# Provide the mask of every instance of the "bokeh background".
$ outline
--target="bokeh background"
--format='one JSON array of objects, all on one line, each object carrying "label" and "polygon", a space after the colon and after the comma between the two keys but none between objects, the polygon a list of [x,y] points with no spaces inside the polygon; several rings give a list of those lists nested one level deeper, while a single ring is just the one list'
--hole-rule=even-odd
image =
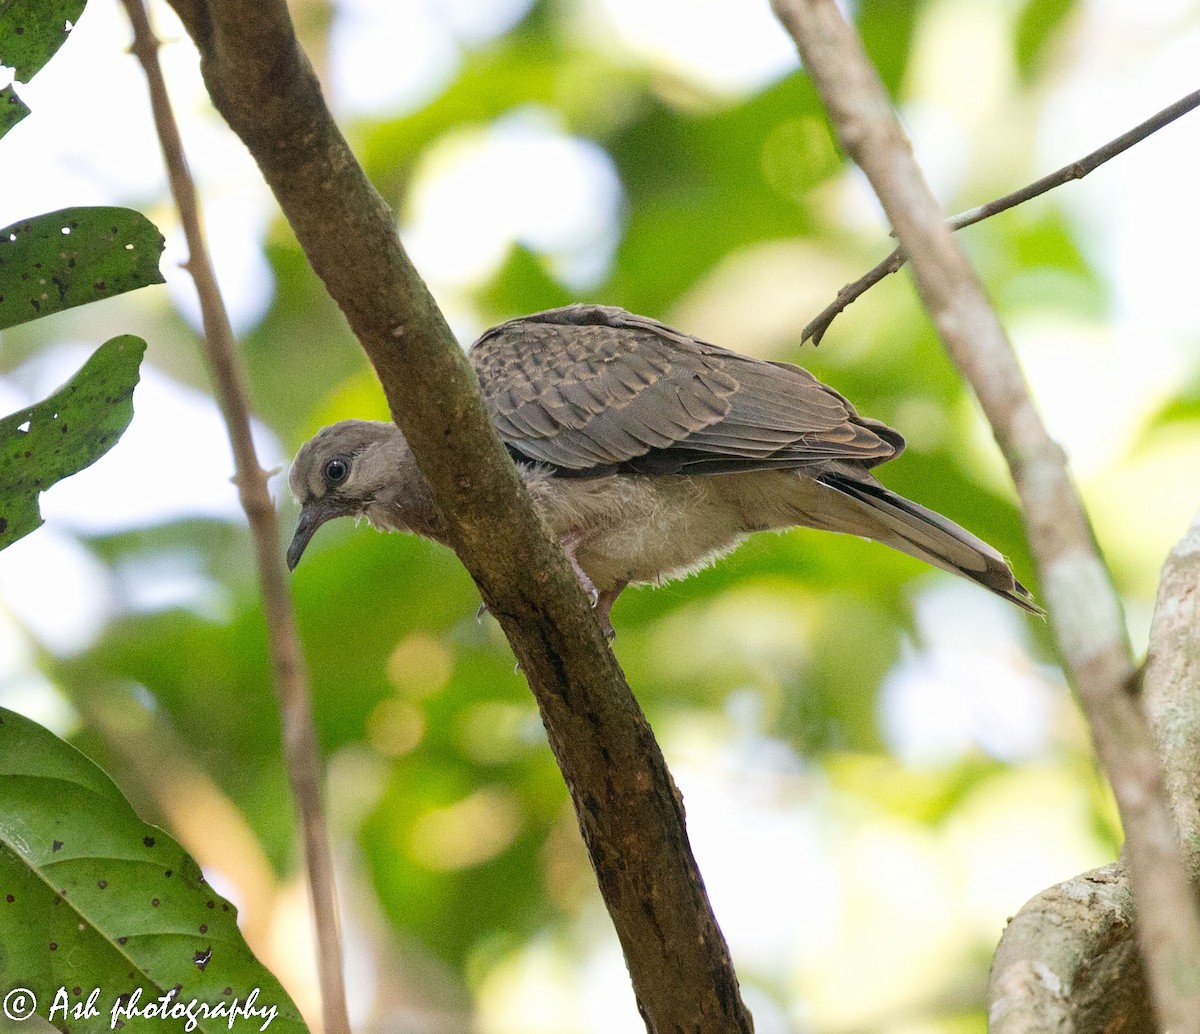
[{"label": "bokeh background", "polygon": [[[861,178],[839,155],[810,86],[764,0],[296,0],[292,11],[348,137],[397,217],[406,243],[464,344],[494,321],[579,299],[625,305],[737,350],[801,363],[908,437],[910,450],[882,473],[889,486],[943,511],[997,545],[1036,589],[1009,478],[975,404],[944,357],[904,275],[893,277],[843,314],[818,350],[797,343],[803,323],[890,247],[884,223]],[[720,565],[665,589],[628,591],[615,608],[616,649],[684,793],[694,846],[760,1032],[982,1032],[988,960],[1007,917],[1040,888],[1115,857],[1120,830],[1044,626],[969,585],[859,540],[801,531],[757,537]],[[66,46],[21,94],[35,113],[5,139],[0,166],[0,224],[71,204],[123,203],[144,211],[167,233],[166,284],[2,334],[0,410],[8,412],[54,388],[108,335],[134,331],[151,342],[132,427],[112,454],[44,496],[45,527],[0,555],[0,700],[68,736],[107,768],[146,818],[169,827],[238,906],[250,943],[315,1017],[308,922],[247,533],[229,480],[232,464],[196,345],[196,310],[127,27],[114,0],[92,0]],[[531,698],[493,620],[475,621],[476,590],[448,551],[341,522],[322,531],[294,578],[329,780],[353,1023],[379,1031],[566,1034],[641,1030],[625,972]],[[1196,304],[1198,115],[1187,117],[1092,176],[961,235],[1010,331],[1053,432],[1067,450],[1125,602],[1136,649],[1144,650],[1158,568],[1200,501],[1200,311]],[[1010,190],[1092,149],[1195,87],[1200,11],[1186,0],[866,0],[850,6],[945,207],[956,211]],[[373,375],[240,147],[208,107],[192,46],[164,4],[155,4],[163,57],[206,208],[211,245],[249,368],[265,463],[280,466],[318,426],[347,416],[387,416]],[[274,481],[288,529],[296,510]]]}]

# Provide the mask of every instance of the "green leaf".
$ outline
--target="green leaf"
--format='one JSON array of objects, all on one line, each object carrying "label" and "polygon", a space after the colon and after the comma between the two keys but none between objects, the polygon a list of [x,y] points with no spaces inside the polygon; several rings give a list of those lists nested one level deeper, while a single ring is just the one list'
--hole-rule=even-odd
[{"label": "green leaf", "polygon": [[892,0],[862,0],[855,13],[855,21],[866,49],[891,95],[896,98],[901,91],[913,37],[923,6],[915,3],[897,3]]},{"label": "green leaf", "polygon": [[10,85],[0,91],[0,139],[29,113],[29,109],[15,93]]},{"label": "green leaf", "polygon": [[842,167],[831,136],[816,118],[820,105],[808,77],[795,73],[737,107],[715,113],[681,116],[661,101],[648,101],[604,142],[616,166],[628,198],[629,210],[625,232],[610,280],[596,294],[637,312],[661,312],[734,249],[754,242],[792,237],[811,223],[805,196]]},{"label": "green leaf", "polygon": [[1138,445],[1142,445],[1150,435],[1164,428],[1176,425],[1200,422],[1200,381],[1193,379],[1192,383],[1186,385],[1159,409],[1141,436]]},{"label": "green leaf", "polygon": [[116,443],[133,418],[131,395],[139,379],[139,368],[147,343],[128,334],[105,342],[66,385],[42,402],[0,420],[0,550],[42,525],[38,495],[60,480],[89,466]]},{"label": "green leaf", "polygon": [[1034,75],[1045,47],[1076,6],[1073,0],[1027,0],[1016,23],[1014,38],[1017,62],[1022,78],[1028,80]]},{"label": "green leaf", "polygon": [[[277,1034],[307,1031],[298,1011],[275,978],[254,957],[237,928],[235,908],[210,889],[197,863],[166,833],[141,821],[110,779],[80,752],[23,716],[0,708],[0,990],[26,988],[36,999],[36,1013],[73,1034],[109,1029],[119,996],[140,992],[139,1011],[176,986],[175,1004],[244,1005],[253,991],[258,1014],[232,1024],[223,1016],[197,1016],[197,1031],[261,1030],[267,1009],[277,1010],[267,1029]],[[141,1030],[180,1032],[186,1019],[147,1018],[141,1013],[123,1020]],[[92,989],[99,989],[93,1017],[60,1010],[61,1004],[83,1008]]]},{"label": "green leaf", "polygon": [[55,312],[164,281],[157,267],[164,244],[163,237],[152,223],[134,210],[111,207],[78,207],[33,217],[0,229],[0,330]]},{"label": "green leaf", "polygon": [[497,319],[506,318],[509,313],[533,312],[569,304],[574,298],[548,271],[545,262],[536,254],[524,246],[514,245],[502,269],[498,270],[489,285],[480,295],[480,299]]},{"label": "green leaf", "polygon": [[13,67],[17,81],[27,82],[46,64],[64,42],[84,9],[87,0],[0,0],[0,65]]}]

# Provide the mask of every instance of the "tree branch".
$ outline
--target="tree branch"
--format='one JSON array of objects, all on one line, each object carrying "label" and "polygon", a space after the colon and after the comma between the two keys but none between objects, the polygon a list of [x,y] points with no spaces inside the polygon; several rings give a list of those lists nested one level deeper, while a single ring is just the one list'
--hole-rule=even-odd
[{"label": "tree branch", "polygon": [[1168,557],[1160,580],[1148,654],[1142,680],[1143,702],[1163,759],[1165,784],[1178,829],[1181,844],[1194,881],[1200,885],[1200,749],[1200,637],[1200,513]]},{"label": "tree branch", "polygon": [[[1118,1029],[1127,1034],[1153,1034],[1155,1027],[1142,967],[1135,950],[1133,903],[1124,866],[1115,863],[1041,892],[1021,909],[1004,933],[994,959],[989,997],[991,1034],[1022,1034],[1059,1028],[1052,1022],[1058,1016],[1069,1017],[1072,1034],[1101,1034]],[[1200,882],[1200,757],[1195,749],[1200,737],[1200,618],[1196,591],[1200,582],[1200,514],[1171,553],[1162,573],[1150,639],[1150,651],[1142,681],[1143,696],[1163,765],[1166,785],[1193,880]]]},{"label": "tree branch", "polygon": [[1006,928],[994,957],[989,990],[988,1027],[990,1034],[1043,1034],[1048,1031],[1095,1034],[1121,1030],[1122,1034],[1156,1034],[1157,1028],[1136,944],[1133,902],[1123,865],[1113,863],[1042,891],[1022,908]]},{"label": "tree branch", "polygon": [[1135,672],[1118,601],[1081,504],[1068,475],[1062,450],[1051,440],[1034,405],[1011,346],[913,158],[909,144],[859,40],[831,0],[773,0],[776,12],[793,37],[842,143],[870,180],[912,265],[918,291],[950,356],[976,393],[1011,470],[1022,503],[1027,531],[1065,668],[1089,720],[1097,753],[1113,786],[1127,838],[1126,853],[1139,914],[1138,935],[1158,1015],[1172,1034],[1200,1034],[1200,917],[1184,865],[1176,849],[1173,822],[1164,799],[1155,746],[1137,701],[1129,692]]},{"label": "tree branch", "polygon": [[[1100,166],[1200,105],[1200,90],[1181,99],[1125,133],[1080,159],[1061,168],[1018,190],[954,216],[946,221],[949,227],[956,231],[1006,211],[1068,182],[1081,179]],[[807,324],[802,333],[801,344],[811,339],[818,346],[836,316],[882,279],[902,268],[906,261],[903,251],[897,247],[883,260],[857,280],[841,288],[832,302]]]},{"label": "tree branch", "polygon": [[327,111],[312,69],[301,51],[281,0],[171,0],[201,53],[203,75],[215,105],[255,156],[310,262],[345,315],[380,378],[394,418],[405,434],[449,527],[451,542],[508,637],[539,705],[550,743],[565,778],[601,889],[624,950],[640,1008],[650,1030],[749,1031],[752,1023],[741,1001],[727,947],[716,923],[684,829],[682,804],[659,750],[564,556],[550,538],[486,415],[470,365],[398,240],[392,213],[367,180]]},{"label": "tree branch", "polygon": [[155,123],[172,192],[190,253],[186,265],[195,283],[204,325],[203,345],[234,456],[235,482],[252,534],[264,606],[273,683],[281,707],[283,751],[292,797],[300,822],[314,918],[324,1029],[329,1034],[350,1034],[342,970],[333,864],[322,805],[322,772],[308,679],[282,556],[276,512],[267,487],[268,476],[259,463],[253,443],[245,379],[236,354],[233,332],[205,244],[198,200],[158,60],[158,43],[149,22],[143,0],[123,0],[135,36],[132,48],[146,75]]}]

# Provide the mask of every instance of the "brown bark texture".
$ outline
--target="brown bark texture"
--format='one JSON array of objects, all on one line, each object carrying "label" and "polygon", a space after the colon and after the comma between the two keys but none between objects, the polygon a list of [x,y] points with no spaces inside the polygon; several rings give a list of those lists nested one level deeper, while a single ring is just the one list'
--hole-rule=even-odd
[{"label": "brown bark texture", "polygon": [[[1124,866],[1116,862],[1045,890],[1025,905],[1006,929],[994,958],[989,995],[989,1029],[995,1034],[1020,1034],[1059,1030],[1073,1034],[1153,1034],[1158,1029],[1135,938],[1135,909]],[[1141,683],[1142,698],[1159,748],[1165,782],[1184,854],[1195,885],[1200,882],[1200,568],[1200,515],[1171,553],[1163,569],[1150,636],[1150,648]]]},{"label": "brown bark texture", "polygon": [[651,732],[561,550],[552,542],[486,415],[473,373],[432,297],[402,249],[392,212],[367,180],[328,111],[312,68],[299,46],[282,0],[170,0],[200,51],[202,72],[214,104],[254,157],[312,265],[343,312],[380,378],[394,418],[401,427],[447,521],[453,546],[507,635],[536,699],[630,971],[639,1008],[650,1031],[751,1031],[752,1025],[686,835],[682,803]]}]

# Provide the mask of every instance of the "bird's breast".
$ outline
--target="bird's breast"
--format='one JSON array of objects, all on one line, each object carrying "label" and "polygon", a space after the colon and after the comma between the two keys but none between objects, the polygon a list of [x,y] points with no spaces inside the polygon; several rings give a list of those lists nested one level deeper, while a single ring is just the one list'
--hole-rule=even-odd
[{"label": "bird's breast", "polygon": [[678,475],[653,476],[618,474],[595,478],[561,477],[534,469],[524,474],[532,496],[558,538],[572,540],[577,562],[601,592],[627,583],[660,582],[694,571],[736,546],[746,530],[742,516],[717,488],[713,477]]}]

